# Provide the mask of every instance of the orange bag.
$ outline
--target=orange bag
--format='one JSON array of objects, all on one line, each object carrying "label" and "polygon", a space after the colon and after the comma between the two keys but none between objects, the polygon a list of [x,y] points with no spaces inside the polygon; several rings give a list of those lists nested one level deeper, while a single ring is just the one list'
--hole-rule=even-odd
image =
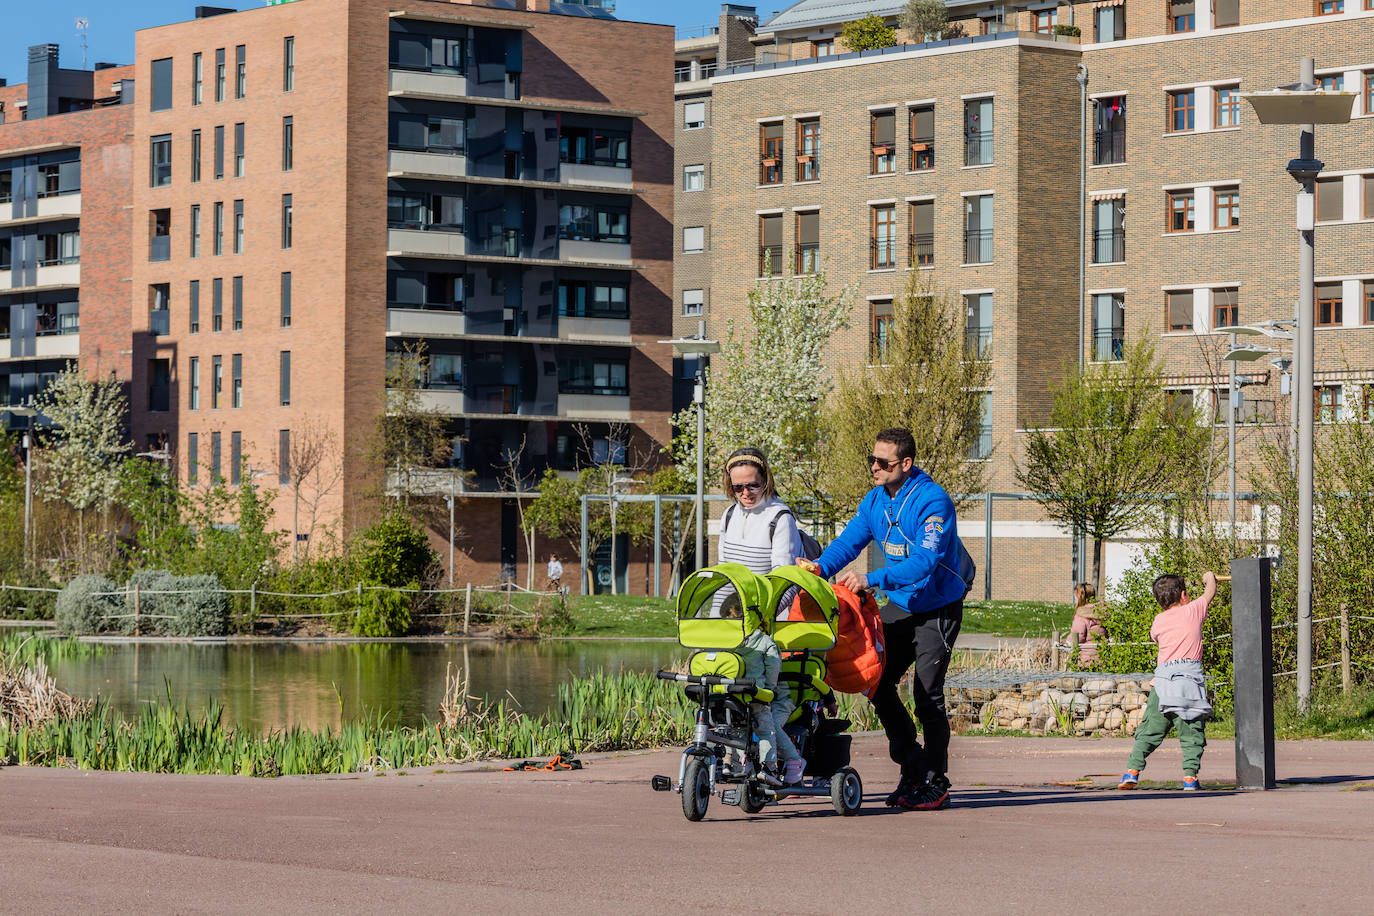
[{"label": "orange bag", "polygon": [[836,644],[826,655],[828,670],[827,683],[834,689],[842,692],[869,696],[879,683],[882,673],[884,657],[883,627],[877,604],[869,590],[857,594],[842,586],[834,585],[839,609]]}]

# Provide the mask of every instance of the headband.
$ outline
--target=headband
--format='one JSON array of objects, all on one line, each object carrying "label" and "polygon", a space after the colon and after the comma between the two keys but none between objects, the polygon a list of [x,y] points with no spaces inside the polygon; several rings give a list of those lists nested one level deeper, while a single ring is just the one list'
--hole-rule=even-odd
[{"label": "headband", "polygon": [[762,470],[765,469],[761,459],[750,455],[741,455],[728,460],[726,468],[727,471],[740,464],[750,464]]}]

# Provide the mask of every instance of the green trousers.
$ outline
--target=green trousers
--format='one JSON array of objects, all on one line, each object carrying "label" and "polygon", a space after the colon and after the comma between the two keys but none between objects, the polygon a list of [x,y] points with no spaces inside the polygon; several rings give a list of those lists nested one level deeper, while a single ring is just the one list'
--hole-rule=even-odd
[{"label": "green trousers", "polygon": [[1176,713],[1160,713],[1157,693],[1152,689],[1149,695],[1144,717],[1134,734],[1135,741],[1128,763],[1128,769],[1143,770],[1148,756],[1157,749],[1167,736],[1171,728],[1176,728],[1183,753],[1183,771],[1185,775],[1196,776],[1199,771],[1203,752],[1206,746],[1205,718],[1192,721],[1182,719]]}]

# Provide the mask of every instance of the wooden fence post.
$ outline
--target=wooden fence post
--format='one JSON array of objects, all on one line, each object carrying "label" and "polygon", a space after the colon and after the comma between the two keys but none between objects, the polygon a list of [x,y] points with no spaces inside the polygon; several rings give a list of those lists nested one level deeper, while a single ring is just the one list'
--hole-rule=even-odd
[{"label": "wooden fence post", "polygon": [[1051,644],[1051,669],[1057,671],[1059,668],[1059,631],[1056,629],[1052,631]]},{"label": "wooden fence post", "polygon": [[1349,623],[1348,607],[1346,603],[1342,603],[1340,610],[1340,640],[1341,662],[1342,690],[1343,694],[1349,694],[1352,689],[1352,682],[1350,648]]},{"label": "wooden fence post", "polygon": [[468,635],[469,631],[472,591],[472,584],[468,582],[465,589],[465,605],[463,631],[464,635]]},{"label": "wooden fence post", "polygon": [[139,635],[140,619],[140,589],[138,585],[133,585],[132,590],[132,600],[134,616],[134,621],[133,636]]}]

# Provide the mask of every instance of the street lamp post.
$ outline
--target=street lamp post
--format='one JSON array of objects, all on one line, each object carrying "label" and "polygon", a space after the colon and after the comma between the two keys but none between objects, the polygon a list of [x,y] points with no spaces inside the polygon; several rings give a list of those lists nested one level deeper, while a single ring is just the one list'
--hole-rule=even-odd
[{"label": "street lamp post", "polygon": [[26,565],[30,560],[32,517],[32,451],[34,440],[32,436],[32,428],[33,418],[39,414],[31,397],[25,404],[7,407],[3,410],[15,416],[23,416],[28,418],[29,428],[24,433],[22,441],[25,464],[24,558]]},{"label": "street lamp post", "polygon": [[696,486],[694,507],[696,536],[695,543],[695,560],[697,568],[704,566],[705,541],[704,526],[704,490],[705,386],[704,357],[720,351],[719,341],[707,339],[705,333],[705,323],[702,319],[698,324],[697,335],[692,338],[681,338],[659,342],[671,344],[679,354],[685,357],[694,355],[697,359],[693,399],[697,412],[696,451]]},{"label": "street lamp post", "polygon": [[[1086,363],[1086,333],[1087,327],[1085,289],[1086,285],[1087,237],[1087,198],[1086,194],[1089,72],[1087,67],[1080,63],[1077,67],[1076,80],[1080,89],[1079,234],[1078,295],[1078,343],[1077,354],[1078,374],[1082,377]],[[1075,583],[1086,579],[1086,534],[1075,525],[1075,545],[1079,568]]]},{"label": "street lamp post", "polygon": [[1321,91],[1315,80],[1314,58],[1302,58],[1300,82],[1274,90],[1241,94],[1251,103],[1261,124],[1300,124],[1299,157],[1288,162],[1286,169],[1302,188],[1297,198],[1297,225],[1301,241],[1299,276],[1299,308],[1296,353],[1299,373],[1292,394],[1298,401],[1298,480],[1297,663],[1297,693],[1299,712],[1306,713],[1310,703],[1312,672],[1313,437],[1314,347],[1314,235],[1315,221],[1314,184],[1324,164],[1315,158],[1314,141],[1315,124],[1345,124],[1350,118],[1354,93]]},{"label": "street lamp post", "polygon": [[633,478],[619,477],[614,477],[609,484],[610,519],[611,525],[610,552],[611,595],[618,594],[616,573],[617,569],[617,485],[631,485],[637,482]]}]

